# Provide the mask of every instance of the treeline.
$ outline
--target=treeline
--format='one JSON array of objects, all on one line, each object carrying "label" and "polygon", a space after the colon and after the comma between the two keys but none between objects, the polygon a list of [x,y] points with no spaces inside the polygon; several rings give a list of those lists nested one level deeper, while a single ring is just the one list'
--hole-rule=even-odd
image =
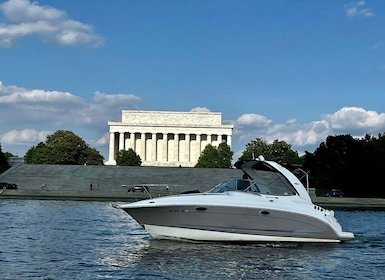
[{"label": "treeline", "polygon": [[3,153],[2,148],[0,143],[0,174],[5,171],[10,167],[7,160],[6,155]]},{"label": "treeline", "polygon": [[312,153],[306,152],[304,159],[303,168],[310,171],[310,185],[317,188],[330,189],[334,188],[343,190],[347,196],[360,197],[385,197],[385,135],[381,134],[378,138],[368,135],[361,139],[355,139],[349,135],[330,136]]},{"label": "treeline", "polygon": [[292,150],[291,145],[283,141],[276,140],[270,144],[259,138],[257,138],[246,145],[245,150],[238,161],[247,160],[263,155],[266,160],[273,160],[285,166],[296,174],[305,183],[302,172],[296,172],[299,168],[308,174],[310,186],[319,190],[341,189],[345,192],[346,196],[359,197],[381,197],[385,198],[385,134],[381,134],[376,137],[367,135],[361,139],[356,139],[349,135],[328,136],[325,142],[322,142],[319,146],[313,153],[307,152],[303,156],[299,156],[297,152]]}]

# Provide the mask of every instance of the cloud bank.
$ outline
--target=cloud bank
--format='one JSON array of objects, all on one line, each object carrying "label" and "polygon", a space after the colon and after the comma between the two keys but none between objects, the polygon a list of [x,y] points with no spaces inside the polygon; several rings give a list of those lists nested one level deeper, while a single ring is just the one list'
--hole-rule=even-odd
[{"label": "cloud bank", "polygon": [[374,14],[371,8],[367,8],[366,6],[366,2],[364,1],[358,1],[356,2],[351,2],[345,5],[345,11],[347,16],[350,17],[356,17],[360,16],[365,17],[370,17],[374,16]]},{"label": "cloud bank", "polygon": [[257,137],[261,138],[271,143],[275,140],[283,140],[292,145],[294,149],[301,153],[305,151],[313,152],[318,147],[320,143],[326,140],[327,136],[332,135],[349,134],[355,137],[361,138],[368,134],[376,136],[385,132],[385,113],[380,113],[362,108],[354,107],[344,107],[336,112],[329,114],[322,115],[319,120],[315,120],[309,123],[305,123],[301,124],[292,119],[283,124],[276,124],[271,120],[264,116],[256,114],[245,114],[239,117],[234,123],[234,135],[240,143],[247,143],[251,140]]},{"label": "cloud bank", "polygon": [[[68,92],[53,91],[49,91],[38,89],[28,89],[17,86],[6,86],[0,80],[0,143],[3,145],[25,145],[29,148],[35,145],[39,142],[45,140],[46,135],[60,129],[66,129],[74,131],[93,131],[99,137],[108,131],[107,121],[111,119],[119,120],[121,115],[121,110],[126,109],[137,109],[140,102],[141,98],[133,94],[108,94],[99,92],[95,92],[91,100],[85,100]],[[87,139],[91,144],[99,140],[91,139]],[[106,144],[102,140],[100,144]]]},{"label": "cloud bank", "polygon": [[31,2],[28,0],[10,0],[0,4],[0,11],[9,22],[7,23],[0,23],[0,46],[7,48],[12,47],[16,41],[24,37],[34,35],[43,38],[44,41],[53,42],[59,45],[64,46],[90,45],[94,47],[98,47],[104,44],[104,38],[95,32],[93,26],[70,19],[65,12],[49,6],[41,6],[36,2]]}]

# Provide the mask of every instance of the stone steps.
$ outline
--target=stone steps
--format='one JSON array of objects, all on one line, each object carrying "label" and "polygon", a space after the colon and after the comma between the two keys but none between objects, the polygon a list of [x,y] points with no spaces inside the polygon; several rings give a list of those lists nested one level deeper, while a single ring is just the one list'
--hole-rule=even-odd
[{"label": "stone steps", "polygon": [[124,186],[142,185],[149,184],[158,184],[167,185],[171,188],[175,188],[182,191],[186,190],[197,189],[203,191],[210,189],[220,182],[241,177],[241,171],[236,169],[212,169],[202,168],[144,167],[122,166],[93,166],[71,165],[42,165],[22,164],[4,176],[0,177],[1,181],[18,184],[19,190],[41,190],[41,187],[44,182],[48,185],[48,190],[65,191],[88,191],[92,182],[93,189],[102,192],[120,192]]}]

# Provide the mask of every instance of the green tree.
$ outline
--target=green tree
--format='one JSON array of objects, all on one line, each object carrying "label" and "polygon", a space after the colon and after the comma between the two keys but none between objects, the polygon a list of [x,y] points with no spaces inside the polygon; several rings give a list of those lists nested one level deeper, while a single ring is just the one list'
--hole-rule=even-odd
[{"label": "green tree", "polygon": [[218,149],[217,149],[213,146],[210,144],[208,144],[202,152],[195,167],[204,168],[215,168],[219,166],[219,154]]},{"label": "green tree", "polygon": [[12,157],[14,157],[14,155],[13,154],[9,152],[5,152],[4,154],[6,159],[8,160],[9,159]]},{"label": "green tree", "polygon": [[218,147],[219,165],[218,167],[221,168],[231,168],[232,166],[232,158],[234,153],[232,152],[230,146],[225,142],[221,142]]},{"label": "green tree", "polygon": [[257,138],[246,144],[245,150],[243,151],[242,155],[238,160],[238,162],[247,160],[251,160],[256,158],[260,155],[261,155],[265,156],[268,152],[268,143],[261,138]]},{"label": "green tree", "polygon": [[116,161],[117,165],[122,166],[140,166],[142,163],[140,156],[136,154],[134,150],[131,148],[127,149],[129,150],[121,150],[117,152],[116,157]]},{"label": "green tree", "polygon": [[354,139],[351,135],[347,135],[328,136],[325,142],[321,143],[314,153],[306,153],[304,168],[310,171],[310,184],[314,187],[324,189],[338,188],[343,190],[347,196],[366,197],[385,197],[385,189],[377,182],[383,182],[385,179],[384,173],[385,167],[385,139],[384,135],[379,135],[378,138],[367,135],[361,139]]},{"label": "green tree", "polygon": [[5,171],[10,167],[6,158],[3,152],[2,153],[2,148],[0,143],[0,173],[4,172]]},{"label": "green tree", "polygon": [[296,151],[293,151],[291,145],[284,141],[274,140],[273,143],[269,144],[261,138],[257,138],[247,144],[245,149],[242,155],[238,160],[238,162],[254,159],[261,155],[267,160],[271,160],[279,163],[288,165],[293,164],[298,164],[302,163],[303,159],[301,159]]},{"label": "green tree", "polygon": [[232,157],[233,153],[230,149],[230,148],[227,144],[223,142],[218,147],[218,148],[208,144],[202,152],[195,167],[204,168],[230,168],[231,166]]},{"label": "green tree", "polygon": [[71,131],[58,130],[54,133],[47,136],[45,144],[42,142],[28,150],[26,154],[26,162],[32,164],[58,164],[81,165],[85,164],[94,165],[103,165],[103,156],[95,149],[90,147],[83,139],[76,135]]},{"label": "green tree", "polygon": [[29,149],[25,155],[25,161],[29,164],[49,164],[53,162],[52,159],[52,149],[42,142],[39,142],[37,146],[33,146],[33,147]]},{"label": "green tree", "polygon": [[88,146],[84,151],[85,161],[86,164],[89,165],[103,165],[103,163],[104,157],[94,148]]}]

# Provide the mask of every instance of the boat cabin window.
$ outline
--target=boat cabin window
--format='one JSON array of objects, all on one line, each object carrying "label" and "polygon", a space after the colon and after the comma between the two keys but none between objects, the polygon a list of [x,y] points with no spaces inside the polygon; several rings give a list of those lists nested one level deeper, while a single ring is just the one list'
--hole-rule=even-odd
[{"label": "boat cabin window", "polygon": [[252,180],[241,179],[239,180],[226,181],[219,184],[209,191],[209,193],[221,193],[229,191],[241,191],[254,193],[259,194],[281,196],[287,196],[296,195],[297,193],[295,189],[291,184],[286,177],[285,177],[278,171],[271,169],[257,170],[253,169]]},{"label": "boat cabin window", "polygon": [[212,193],[221,193],[229,191],[245,191],[248,187],[249,189],[250,185],[252,182],[248,180],[234,180],[230,181],[226,181],[219,184],[209,191],[207,192]]},{"label": "boat cabin window", "polygon": [[275,170],[254,170],[253,179],[258,189],[261,194],[271,195],[284,196],[296,195],[297,193],[295,189],[291,184],[288,179],[279,172]]}]

